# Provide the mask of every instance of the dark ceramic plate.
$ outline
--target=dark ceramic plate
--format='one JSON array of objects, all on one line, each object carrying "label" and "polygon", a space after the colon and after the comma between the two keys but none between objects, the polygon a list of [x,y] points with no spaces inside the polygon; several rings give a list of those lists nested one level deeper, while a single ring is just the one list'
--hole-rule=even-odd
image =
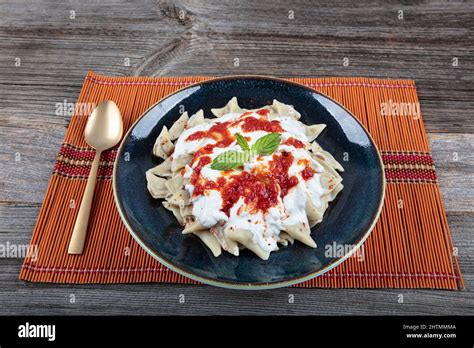
[{"label": "dark ceramic plate", "polygon": [[[215,79],[193,85],[178,91],[151,107],[129,130],[120,147],[114,167],[113,184],[115,200],[120,214],[130,233],[149,254],[174,271],[201,282],[222,287],[245,289],[264,289],[282,287],[298,283],[320,275],[334,267],[352,254],[365,240],[373,228],[381,210],[385,188],[383,168],[377,148],[364,128],[347,110],[326,96],[298,84],[274,78],[255,76],[235,76]],[[245,249],[238,258],[224,251],[221,256],[215,258],[201,241],[193,235],[182,235],[180,226],[173,215],[161,205],[162,201],[152,199],[146,188],[145,171],[159,163],[152,155],[153,145],[164,124],[169,128],[178,119],[182,106],[191,114],[203,108],[207,117],[213,117],[209,109],[223,106],[235,95],[241,107],[252,109],[271,103],[275,99],[294,106],[302,115],[301,121],[306,124],[324,123],[328,126],[317,139],[318,143],[341,163],[346,171],[342,173],[344,189],[330,205],[321,223],[312,229],[311,235],[319,247],[312,249],[298,242],[272,253],[268,261],[264,261]],[[343,249],[347,251],[343,254],[338,253]]]}]

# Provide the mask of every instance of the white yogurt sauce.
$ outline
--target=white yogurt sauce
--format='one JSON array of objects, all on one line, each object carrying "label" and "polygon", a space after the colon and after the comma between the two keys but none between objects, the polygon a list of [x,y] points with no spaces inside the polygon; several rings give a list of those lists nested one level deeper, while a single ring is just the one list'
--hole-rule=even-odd
[{"label": "white yogurt sauce", "polygon": [[[200,223],[206,228],[210,228],[221,222],[225,222],[224,228],[231,226],[238,229],[250,230],[253,235],[253,241],[266,251],[273,251],[278,250],[277,242],[283,226],[288,226],[303,222],[308,223],[306,212],[306,200],[308,196],[318,208],[321,204],[320,198],[325,191],[321,185],[319,173],[323,172],[324,168],[312,158],[309,152],[305,149],[283,144],[285,140],[292,137],[308,145],[308,138],[305,132],[305,126],[300,122],[290,117],[285,116],[271,118],[277,120],[284,131],[281,136],[281,143],[274,153],[289,152],[295,157],[288,171],[289,176],[297,176],[298,184],[292,188],[283,198],[279,197],[277,205],[269,208],[266,212],[259,211],[255,212],[246,210],[243,197],[233,205],[228,216],[221,210],[223,202],[222,196],[218,190],[206,190],[203,195],[193,197],[194,187],[191,183],[184,186],[192,197],[193,209],[193,214]],[[176,142],[173,156],[177,158],[183,155],[193,154],[206,145],[217,143],[214,139],[206,138],[190,141],[185,140],[195,132],[208,130],[217,122],[223,122],[240,119],[242,113],[229,113],[208,123],[204,123],[184,131]],[[264,131],[244,132],[239,124],[228,129],[232,135],[239,133],[246,137],[250,146],[258,139],[269,133]],[[273,158],[269,156],[259,156],[249,163],[245,163],[243,170],[250,171],[254,169],[265,170]],[[217,170],[211,169],[209,164],[201,168],[201,177],[208,180],[215,181],[225,174]],[[205,154],[213,159],[223,152],[230,150],[241,150],[240,146],[235,142],[226,148],[213,147],[212,154]],[[305,160],[316,172],[313,177],[305,181],[300,174],[306,165],[299,160]],[[194,169],[188,165],[185,169],[183,177],[190,178]],[[267,118],[255,113],[243,117]],[[193,161],[195,166],[198,161]]]}]

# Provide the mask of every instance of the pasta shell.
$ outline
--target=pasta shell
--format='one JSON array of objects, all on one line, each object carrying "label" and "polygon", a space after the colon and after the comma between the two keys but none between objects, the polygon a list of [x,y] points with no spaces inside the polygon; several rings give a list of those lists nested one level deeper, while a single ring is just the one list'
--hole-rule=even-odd
[{"label": "pasta shell", "polygon": [[193,207],[191,203],[190,205],[185,205],[187,206],[180,207],[180,212],[183,217],[183,218],[187,219],[188,218],[194,218],[193,215],[192,211]]},{"label": "pasta shell", "polygon": [[164,126],[157,139],[154,145],[153,150],[153,154],[163,159],[165,159],[171,155],[174,150],[174,145],[171,140],[170,137],[168,130],[166,126]]},{"label": "pasta shell", "polygon": [[241,113],[247,111],[247,109],[245,109],[241,108],[238,104],[237,98],[233,97],[224,107],[220,108],[215,108],[211,109],[211,111],[217,118],[221,117],[225,114],[230,113]]},{"label": "pasta shell", "polygon": [[281,116],[285,116],[293,118],[297,120],[300,119],[301,116],[299,112],[295,110],[295,109],[292,105],[288,105],[280,102],[274,98],[273,103],[271,106],[274,111],[274,113]]},{"label": "pasta shell", "polygon": [[167,198],[167,201],[171,203],[180,207],[185,206],[191,204],[190,199],[189,193],[185,190],[181,189],[181,190],[175,192]]},{"label": "pasta shell", "polygon": [[200,110],[190,117],[187,123],[187,128],[191,128],[196,126],[205,122],[204,113],[202,109]]},{"label": "pasta shell", "polygon": [[172,126],[169,130],[169,136],[172,141],[178,138],[185,129],[187,125],[189,119],[188,114],[187,112],[184,112],[179,118]]},{"label": "pasta shell", "polygon": [[344,170],[344,169],[340,163],[334,159],[334,157],[328,152],[322,149],[317,142],[315,142],[315,141],[311,143],[311,150],[314,156],[318,161],[319,162],[323,161],[333,168],[341,172],[345,171]]},{"label": "pasta shell", "polygon": [[160,198],[165,198],[166,196],[169,192],[165,184],[167,180],[154,175],[149,169],[146,173],[147,187],[148,190],[152,196],[152,197],[157,199]]},{"label": "pasta shell", "polygon": [[253,236],[250,230],[239,229],[230,227],[226,229],[226,234],[228,238],[237,242],[243,245],[247,248],[253,252],[263,260],[268,260],[270,253],[264,250],[257,244],[253,242]]},{"label": "pasta shell", "polygon": [[214,257],[217,257],[221,255],[222,251],[221,247],[215,236],[210,233],[209,230],[199,230],[201,231],[197,231],[193,232],[193,234],[200,238],[203,243],[207,246],[212,253]]},{"label": "pasta shell", "polygon": [[172,172],[176,172],[182,169],[183,168],[192,161],[193,157],[193,155],[187,154],[185,155],[179,156],[178,158],[174,158],[171,163],[171,170]]},{"label": "pasta shell", "polygon": [[322,199],[325,199],[326,202],[330,202],[333,201],[343,188],[344,187],[342,183],[339,182],[334,188],[333,190],[322,196]]},{"label": "pasta shell", "polygon": [[306,205],[306,212],[308,219],[310,227],[313,227],[317,224],[321,222],[323,217],[324,211],[323,205],[317,208],[309,194],[307,194]]},{"label": "pasta shell", "polygon": [[294,243],[294,239],[287,233],[283,231],[281,231],[279,236],[280,238],[279,243],[286,246],[288,243],[292,244]]},{"label": "pasta shell", "polygon": [[178,174],[172,178],[167,180],[165,184],[169,192],[174,194],[175,193],[183,189],[183,180],[182,176]]},{"label": "pasta shell", "polygon": [[173,158],[170,156],[160,164],[150,169],[149,171],[155,175],[163,177],[171,177],[172,175],[171,167]]},{"label": "pasta shell", "polygon": [[320,174],[320,180],[322,187],[326,189],[327,193],[332,191],[342,182],[342,178],[339,176],[335,176],[327,172],[324,172]]},{"label": "pasta shell", "polygon": [[224,230],[221,226],[216,226],[212,228],[211,227],[210,231],[216,238],[223,249],[235,256],[239,256],[239,247],[237,243],[233,240],[229,238]]},{"label": "pasta shell", "polygon": [[312,248],[316,248],[316,244],[310,235],[310,231],[309,224],[306,222],[301,222],[294,225],[286,226],[284,226],[284,230],[293,238]]},{"label": "pasta shell", "polygon": [[193,232],[206,229],[197,219],[193,219],[193,220],[187,222],[182,232],[184,234],[193,233]]},{"label": "pasta shell", "polygon": [[185,223],[185,221],[181,213],[180,214],[180,209],[178,206],[168,203],[170,202],[164,201],[162,204],[165,208],[173,213],[177,220],[178,220],[179,224],[184,225]]},{"label": "pasta shell", "polygon": [[314,125],[306,126],[306,130],[305,131],[308,138],[309,143],[310,142],[317,138],[320,134],[326,127],[326,125],[324,124],[316,124]]}]

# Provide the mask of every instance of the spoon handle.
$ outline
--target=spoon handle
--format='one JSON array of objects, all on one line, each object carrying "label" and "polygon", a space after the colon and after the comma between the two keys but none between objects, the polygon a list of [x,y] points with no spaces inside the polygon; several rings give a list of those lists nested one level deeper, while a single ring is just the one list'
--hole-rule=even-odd
[{"label": "spoon handle", "polygon": [[88,227],[89,218],[93,197],[101,151],[96,151],[96,153],[91,168],[79,210],[69,245],[68,252],[70,254],[82,254]]}]

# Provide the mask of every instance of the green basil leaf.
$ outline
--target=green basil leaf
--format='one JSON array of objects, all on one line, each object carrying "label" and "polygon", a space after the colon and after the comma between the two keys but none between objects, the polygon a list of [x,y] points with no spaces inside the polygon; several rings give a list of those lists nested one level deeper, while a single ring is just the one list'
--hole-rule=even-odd
[{"label": "green basil leaf", "polygon": [[247,151],[250,150],[249,144],[248,143],[244,137],[241,134],[237,133],[236,132],[235,136],[238,143],[242,149]]},{"label": "green basil leaf", "polygon": [[270,133],[258,139],[250,150],[248,143],[242,135],[238,133],[235,134],[238,143],[244,151],[243,152],[231,150],[218,155],[213,161],[211,165],[211,169],[223,171],[233,169],[242,165],[250,160],[255,154],[262,155],[268,155],[273,153],[280,143],[281,139],[281,134],[277,133]]},{"label": "green basil leaf", "polygon": [[269,155],[273,153],[280,143],[281,139],[281,134],[279,133],[270,133],[260,138],[256,141],[252,147],[252,150],[260,155]]},{"label": "green basil leaf", "polygon": [[245,153],[237,151],[231,151],[227,151],[217,156],[213,161],[211,165],[211,169],[223,171],[232,169],[240,166],[244,164],[245,160],[247,157]]}]

